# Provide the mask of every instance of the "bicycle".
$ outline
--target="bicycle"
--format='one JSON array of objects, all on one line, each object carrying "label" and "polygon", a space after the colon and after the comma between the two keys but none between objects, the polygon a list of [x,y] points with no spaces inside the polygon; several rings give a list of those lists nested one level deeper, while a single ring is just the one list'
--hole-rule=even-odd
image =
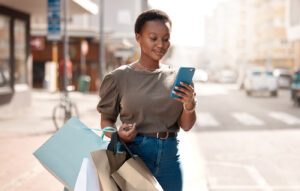
[{"label": "bicycle", "polygon": [[67,91],[66,91],[62,93],[61,93],[60,97],[59,104],[57,105],[53,108],[52,119],[54,123],[56,130],[56,131],[63,126],[66,121],[72,117],[75,116],[79,118],[79,112],[77,107],[75,103],[72,102],[69,96]]}]

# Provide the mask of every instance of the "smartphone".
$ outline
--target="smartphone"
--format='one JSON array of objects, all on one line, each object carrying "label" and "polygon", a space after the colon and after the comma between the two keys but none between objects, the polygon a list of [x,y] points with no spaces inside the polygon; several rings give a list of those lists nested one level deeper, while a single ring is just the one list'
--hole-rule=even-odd
[{"label": "smartphone", "polygon": [[193,67],[180,67],[177,74],[176,78],[174,82],[170,96],[173,98],[180,98],[180,97],[174,94],[173,91],[173,90],[175,91],[179,91],[175,89],[175,86],[181,86],[180,83],[181,82],[183,82],[189,85],[192,83],[193,75],[194,77],[195,68]]}]

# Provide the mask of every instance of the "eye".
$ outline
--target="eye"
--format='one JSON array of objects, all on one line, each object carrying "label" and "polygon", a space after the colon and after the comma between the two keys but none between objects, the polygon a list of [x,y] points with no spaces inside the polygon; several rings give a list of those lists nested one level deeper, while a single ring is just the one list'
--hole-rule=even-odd
[{"label": "eye", "polygon": [[155,37],[150,37],[151,42],[152,41],[156,41],[158,39]]},{"label": "eye", "polygon": [[162,40],[166,41],[164,42],[169,42],[169,38],[166,38]]}]

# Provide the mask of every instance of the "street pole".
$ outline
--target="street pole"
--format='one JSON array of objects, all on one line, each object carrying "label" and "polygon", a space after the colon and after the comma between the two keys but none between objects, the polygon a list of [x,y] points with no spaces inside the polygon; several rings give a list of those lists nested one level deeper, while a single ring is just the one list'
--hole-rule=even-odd
[{"label": "street pole", "polygon": [[68,79],[67,76],[67,62],[69,58],[69,54],[68,51],[69,47],[68,42],[68,32],[67,28],[68,16],[68,1],[70,0],[64,0],[64,62],[63,60],[64,68],[64,78],[63,76],[64,84],[64,91],[66,96],[67,94]]},{"label": "street pole", "polygon": [[80,59],[80,74],[81,76],[86,74],[86,54],[83,49],[83,46],[86,46],[82,43],[85,43],[85,40],[81,40],[81,43],[80,56],[81,54]]},{"label": "street pole", "polygon": [[105,63],[105,52],[104,29],[104,0],[99,0],[99,65],[98,69],[99,73],[99,80],[102,81],[104,73]]}]

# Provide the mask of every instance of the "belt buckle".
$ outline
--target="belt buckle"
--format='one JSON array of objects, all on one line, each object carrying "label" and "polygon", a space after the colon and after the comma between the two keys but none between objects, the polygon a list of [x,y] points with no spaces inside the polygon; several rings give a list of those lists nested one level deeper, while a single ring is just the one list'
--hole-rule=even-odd
[{"label": "belt buckle", "polygon": [[157,132],[156,134],[156,138],[163,140],[167,139],[169,136],[169,132],[166,132],[166,136],[162,137],[159,136],[160,132]]}]

